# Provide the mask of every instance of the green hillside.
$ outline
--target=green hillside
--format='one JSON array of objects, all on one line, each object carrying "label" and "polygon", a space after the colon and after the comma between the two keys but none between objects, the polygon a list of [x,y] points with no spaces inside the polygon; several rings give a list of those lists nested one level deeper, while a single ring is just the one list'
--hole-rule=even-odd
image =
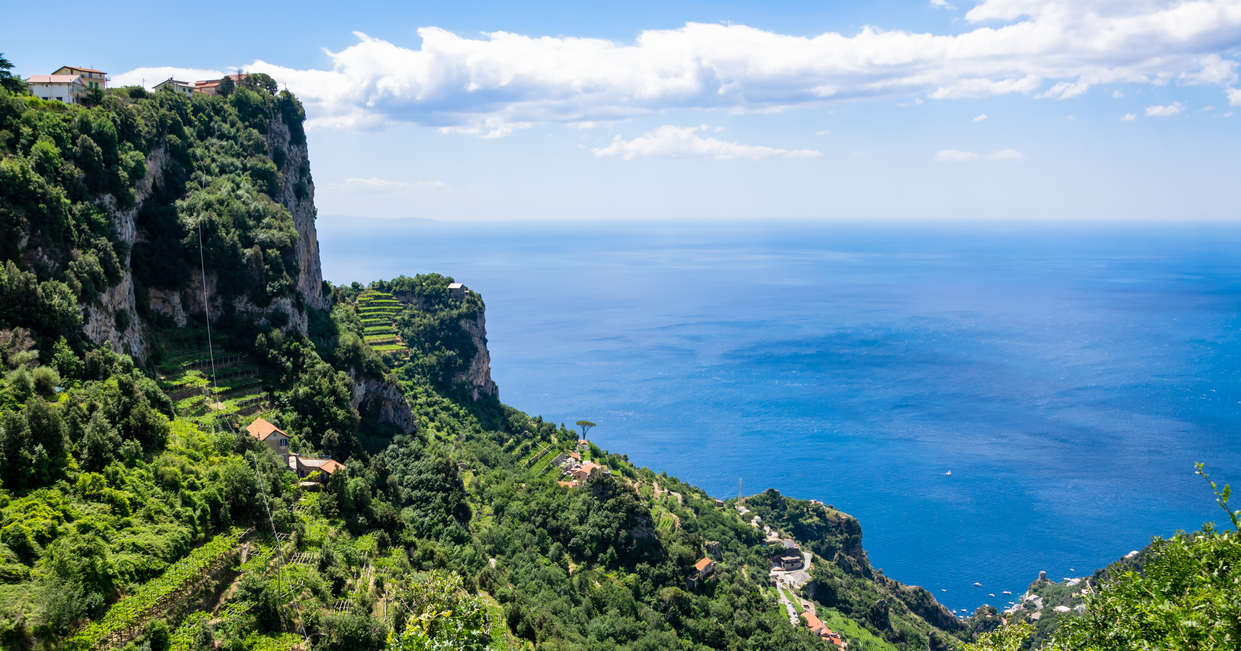
[{"label": "green hillside", "polygon": [[[110,90],[83,106],[65,106],[0,88],[0,621],[0,647],[17,649],[833,649],[796,614],[814,614],[854,649],[957,649],[976,639],[981,619],[958,621],[922,589],[899,584],[868,565],[857,520],[834,508],[769,492],[728,502],[581,439],[584,434],[500,403],[487,371],[482,297],[435,273],[323,289],[326,306],[305,290],[308,266],[296,245],[307,234],[288,206],[311,196],[310,168],[295,163],[305,152],[301,106],[264,75],[251,75],[228,96],[185,96],[126,88]],[[1168,549],[1202,549],[1205,557],[1168,554],[1160,588],[1194,568],[1191,607],[1209,603],[1201,625],[1217,636],[1219,618],[1235,617],[1218,576],[1232,581],[1235,535],[1184,539]],[[1069,647],[1108,648],[1094,633],[1102,615],[1090,614],[1065,626]],[[769,573],[787,537],[810,557],[801,575]],[[259,441],[245,427],[260,416],[287,434]],[[1117,589],[1130,601],[1149,587],[1131,578]],[[289,469],[307,461],[329,469],[297,474]],[[1111,613],[1109,602],[1087,602],[1097,613]],[[1186,637],[1223,644],[1235,637]],[[1132,630],[1171,634],[1154,626]]]}]

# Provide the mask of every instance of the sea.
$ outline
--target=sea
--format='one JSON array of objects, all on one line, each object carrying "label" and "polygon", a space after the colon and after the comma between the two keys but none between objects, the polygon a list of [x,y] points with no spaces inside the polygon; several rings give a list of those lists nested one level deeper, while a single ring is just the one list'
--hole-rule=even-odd
[{"label": "sea", "polygon": [[721,498],[773,488],[796,498],[821,500],[859,518],[871,563],[893,579],[925,587],[958,615],[987,603],[1003,608],[1044,570],[1051,579],[1086,575],[1159,537],[1227,520],[1193,463],[1204,462],[1214,479],[1241,484],[1241,227],[1211,224],[890,222],[478,223],[330,218],[318,220],[324,277],[337,284],[437,271],[464,283],[484,297],[492,373],[504,402],[556,422],[594,421],[591,439],[641,465],[682,478]]}]

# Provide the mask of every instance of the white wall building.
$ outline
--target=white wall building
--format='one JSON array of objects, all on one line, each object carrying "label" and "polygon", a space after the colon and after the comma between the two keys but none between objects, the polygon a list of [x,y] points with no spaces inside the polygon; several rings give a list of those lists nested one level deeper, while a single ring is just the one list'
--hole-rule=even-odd
[{"label": "white wall building", "polygon": [[65,74],[61,75],[33,75],[27,81],[32,94],[46,100],[55,100],[70,104],[78,104],[85,95],[87,89],[80,76],[75,74]]},{"label": "white wall building", "polygon": [[166,89],[189,96],[195,92],[193,84],[176,80],[170,77],[170,78],[154,86],[154,90],[158,91]]}]

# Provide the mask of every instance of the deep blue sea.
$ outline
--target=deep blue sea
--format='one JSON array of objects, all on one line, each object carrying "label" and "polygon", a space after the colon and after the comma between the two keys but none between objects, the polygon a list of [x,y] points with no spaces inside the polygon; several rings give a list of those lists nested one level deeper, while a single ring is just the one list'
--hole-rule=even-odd
[{"label": "deep blue sea", "polygon": [[1020,594],[1041,569],[1054,578],[1086,574],[1159,536],[1224,517],[1192,463],[1204,460],[1219,480],[1241,481],[1241,227],[1149,225],[841,224],[456,224],[411,221],[380,222],[324,217],[319,222],[324,276],[336,283],[434,271],[453,276],[484,295],[494,377],[505,402],[556,421],[595,420],[594,441],[658,471],[667,471],[722,497],[774,487],[797,498],[818,498],[858,517],[872,563],[894,579],[926,587],[952,609],[1007,604],[1003,589]]}]

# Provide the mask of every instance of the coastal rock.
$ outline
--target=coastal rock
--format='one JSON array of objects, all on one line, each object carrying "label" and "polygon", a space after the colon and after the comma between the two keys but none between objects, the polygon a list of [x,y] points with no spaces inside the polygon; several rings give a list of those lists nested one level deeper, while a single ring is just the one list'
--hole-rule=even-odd
[{"label": "coastal rock", "polygon": [[493,397],[498,397],[498,388],[490,375],[490,358],[487,346],[485,319],[485,307],[480,305],[475,318],[464,318],[459,321],[460,325],[470,336],[474,344],[475,351],[466,370],[454,378],[454,384],[463,383],[470,387],[472,399],[476,401],[484,396]]}]

